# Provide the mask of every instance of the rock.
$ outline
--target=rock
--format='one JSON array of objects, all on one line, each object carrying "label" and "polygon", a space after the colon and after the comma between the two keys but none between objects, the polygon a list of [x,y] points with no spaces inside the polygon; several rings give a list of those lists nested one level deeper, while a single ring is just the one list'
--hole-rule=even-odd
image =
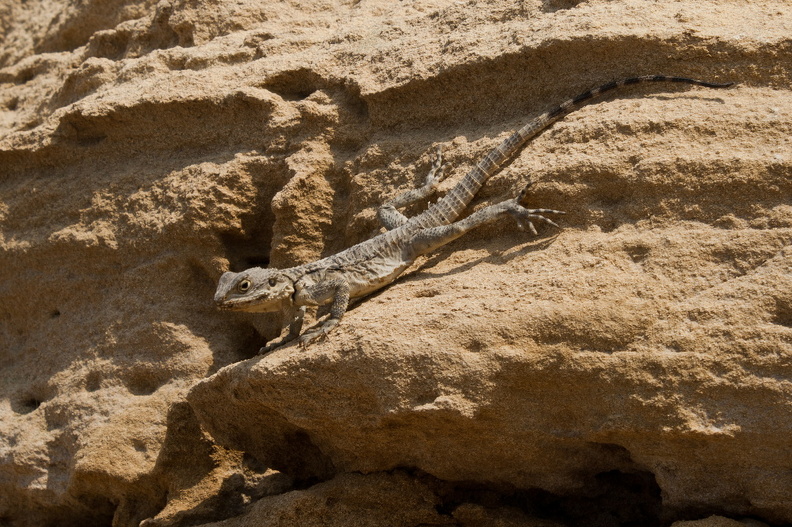
[{"label": "rock", "polygon": [[330,481],[315,485],[305,490],[297,490],[257,501],[246,514],[217,523],[207,524],[207,527],[283,527],[298,525],[309,527],[332,525],[359,527],[393,527],[442,524],[446,523],[435,509],[435,496],[430,490],[406,474],[395,473],[366,476],[358,474],[343,474]]},{"label": "rock", "polygon": [[[263,358],[228,366],[195,386],[187,398],[207,430],[220,444],[249,452],[268,465],[299,477],[327,477],[334,472],[373,472],[413,466],[444,480],[507,483],[519,488],[540,488],[556,493],[571,493],[603,473],[652,473],[662,491],[664,507],[678,510],[715,505],[735,514],[788,514],[785,467],[785,434],[777,431],[786,409],[784,382],[762,375],[762,364],[778,360],[764,350],[786,350],[788,327],[772,322],[780,294],[790,289],[790,254],[783,248],[750,271],[694,293],[686,286],[707,264],[697,265],[675,285],[650,271],[652,255],[635,264],[627,253],[636,233],[615,231],[606,235],[563,234],[540,252],[525,246],[510,256],[485,254],[474,270],[459,272],[453,256],[415,275],[348,314],[345,328],[306,352],[288,346]],[[666,239],[698,238],[702,232],[679,230]],[[616,254],[587,267],[591,254]],[[571,266],[563,275],[551,264],[562,259]],[[743,502],[729,498],[735,487],[741,487]],[[673,247],[659,258],[676,260]]]},{"label": "rock", "polygon": [[[0,3],[0,411],[0,523],[14,525],[195,525],[212,522],[282,521],[307,507],[306,522],[334,513],[334,522],[443,522],[462,525],[649,524],[716,514],[779,523],[792,521],[788,451],[792,309],[790,262],[792,173],[789,41],[792,13],[784,1],[680,2],[647,6],[639,0],[490,2],[224,2],[60,0]],[[536,139],[481,191],[474,208],[513,196],[533,180],[532,205],[567,210],[560,232],[549,228],[533,239],[507,222],[468,235],[416,265],[400,282],[353,308],[330,338],[303,351],[289,346],[262,358],[253,354],[278,331],[275,317],[219,313],[211,302],[217,280],[224,270],[305,262],[341,250],[378,232],[375,209],[383,200],[422,181],[435,146],[441,144],[451,168],[443,192],[506,134],[558,102],[615,78],[654,72],[739,83],[722,91],[667,85],[626,89],[571,114]]]},{"label": "rock", "polygon": [[689,521],[680,521],[672,523],[672,527],[744,527],[748,526],[755,527],[761,527],[767,524],[750,519],[739,521],[720,516],[714,515],[704,519]]}]

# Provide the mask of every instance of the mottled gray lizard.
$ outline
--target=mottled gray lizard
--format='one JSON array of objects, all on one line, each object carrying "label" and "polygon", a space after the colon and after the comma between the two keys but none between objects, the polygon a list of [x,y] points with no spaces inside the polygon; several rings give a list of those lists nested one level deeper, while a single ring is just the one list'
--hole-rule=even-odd
[{"label": "mottled gray lizard", "polygon": [[[284,325],[288,324],[288,333],[261,348],[260,353],[265,353],[299,337],[300,344],[304,346],[325,334],[339,323],[347,309],[350,298],[365,296],[391,283],[420,256],[449,243],[472,229],[507,215],[513,216],[521,228],[528,227],[532,233],[537,234],[532,221],[539,221],[558,227],[546,214],[564,214],[556,209],[527,209],[520,204],[528,187],[516,198],[483,208],[461,220],[456,221],[482,186],[503,164],[532,138],[563,116],[578,108],[596,96],[622,86],[647,82],[670,82],[691,84],[712,88],[728,87],[734,83],[721,84],[680,77],[658,76],[641,76],[615,81],[590,90],[537,117],[512,134],[493,149],[442,198],[416,217],[408,218],[396,210],[434,194],[443,176],[444,165],[439,147],[433,158],[433,165],[422,187],[403,193],[383,205],[378,212],[379,219],[387,231],[336,254],[317,261],[285,269],[251,268],[238,273],[226,271],[220,279],[214,298],[218,308],[251,312],[282,312]],[[331,304],[329,317],[323,322],[300,336],[306,306],[316,306]]]}]

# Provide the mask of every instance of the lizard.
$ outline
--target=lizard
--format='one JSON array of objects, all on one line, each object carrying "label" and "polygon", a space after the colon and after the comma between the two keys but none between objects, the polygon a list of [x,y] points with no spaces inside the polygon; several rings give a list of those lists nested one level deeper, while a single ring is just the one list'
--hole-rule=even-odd
[{"label": "lizard", "polygon": [[[518,197],[485,207],[457,221],[460,216],[486,181],[507,161],[534,137],[564,116],[604,93],[629,85],[652,82],[681,83],[712,88],[726,88],[734,83],[713,83],[690,78],[656,75],[646,75],[614,81],[589,90],[536,117],[510,135],[491,150],[444,196],[420,214],[409,219],[397,210],[435,194],[446,168],[439,146],[431,157],[432,166],[422,186],[398,195],[380,207],[377,214],[385,232],[335,254],[310,263],[284,269],[254,267],[240,272],[226,272],[220,277],[214,300],[219,309],[250,312],[280,312],[289,332],[260,348],[259,353],[266,353],[296,339],[303,347],[325,335],[339,323],[347,309],[351,298],[363,297],[393,282],[420,256],[428,253],[458,238],[470,230],[505,216],[512,216],[522,230],[526,225],[533,235],[538,234],[532,222],[541,222],[558,228],[557,223],[545,216],[565,213],[554,209],[527,209],[521,203],[531,183],[524,188]],[[329,317],[301,335],[306,306],[317,306],[330,304]]]}]

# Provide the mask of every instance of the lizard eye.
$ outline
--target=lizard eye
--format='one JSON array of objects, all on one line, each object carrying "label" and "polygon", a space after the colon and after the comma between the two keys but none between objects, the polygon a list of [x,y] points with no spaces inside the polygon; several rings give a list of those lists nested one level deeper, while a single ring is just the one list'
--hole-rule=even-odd
[{"label": "lizard eye", "polygon": [[269,278],[268,282],[271,287],[274,287],[277,283],[277,282],[276,278],[272,277],[270,278]]},{"label": "lizard eye", "polygon": [[250,280],[246,279],[244,280],[243,280],[238,284],[237,288],[240,293],[244,293],[248,291],[250,288],[252,284],[251,284]]}]

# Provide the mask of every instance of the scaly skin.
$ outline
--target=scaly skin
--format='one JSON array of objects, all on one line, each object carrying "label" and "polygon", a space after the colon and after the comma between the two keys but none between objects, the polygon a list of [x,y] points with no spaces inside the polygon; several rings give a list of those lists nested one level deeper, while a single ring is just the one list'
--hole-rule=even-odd
[{"label": "scaly skin", "polygon": [[[553,209],[526,209],[520,203],[527,189],[517,198],[484,208],[459,221],[457,219],[483,185],[504,163],[530,140],[557,120],[601,94],[623,86],[649,82],[667,82],[691,84],[712,88],[723,88],[733,85],[712,83],[682,77],[642,76],[612,82],[586,92],[533,119],[494,148],[440,200],[418,216],[407,218],[396,210],[433,194],[443,177],[444,166],[439,146],[433,160],[433,166],[422,187],[404,193],[380,207],[378,216],[387,231],[341,252],[318,261],[286,269],[251,268],[238,273],[226,272],[221,276],[215,296],[215,303],[222,309],[253,312],[280,312],[289,330],[286,335],[261,348],[260,353],[268,352],[296,338],[304,346],[324,335],[340,322],[351,298],[364,296],[391,283],[420,256],[452,241],[472,229],[508,215],[514,217],[521,228],[527,226],[534,235],[536,230],[532,222],[538,221],[559,227],[544,214],[564,214]],[[324,322],[300,336],[305,306],[331,304],[330,315]]]}]

